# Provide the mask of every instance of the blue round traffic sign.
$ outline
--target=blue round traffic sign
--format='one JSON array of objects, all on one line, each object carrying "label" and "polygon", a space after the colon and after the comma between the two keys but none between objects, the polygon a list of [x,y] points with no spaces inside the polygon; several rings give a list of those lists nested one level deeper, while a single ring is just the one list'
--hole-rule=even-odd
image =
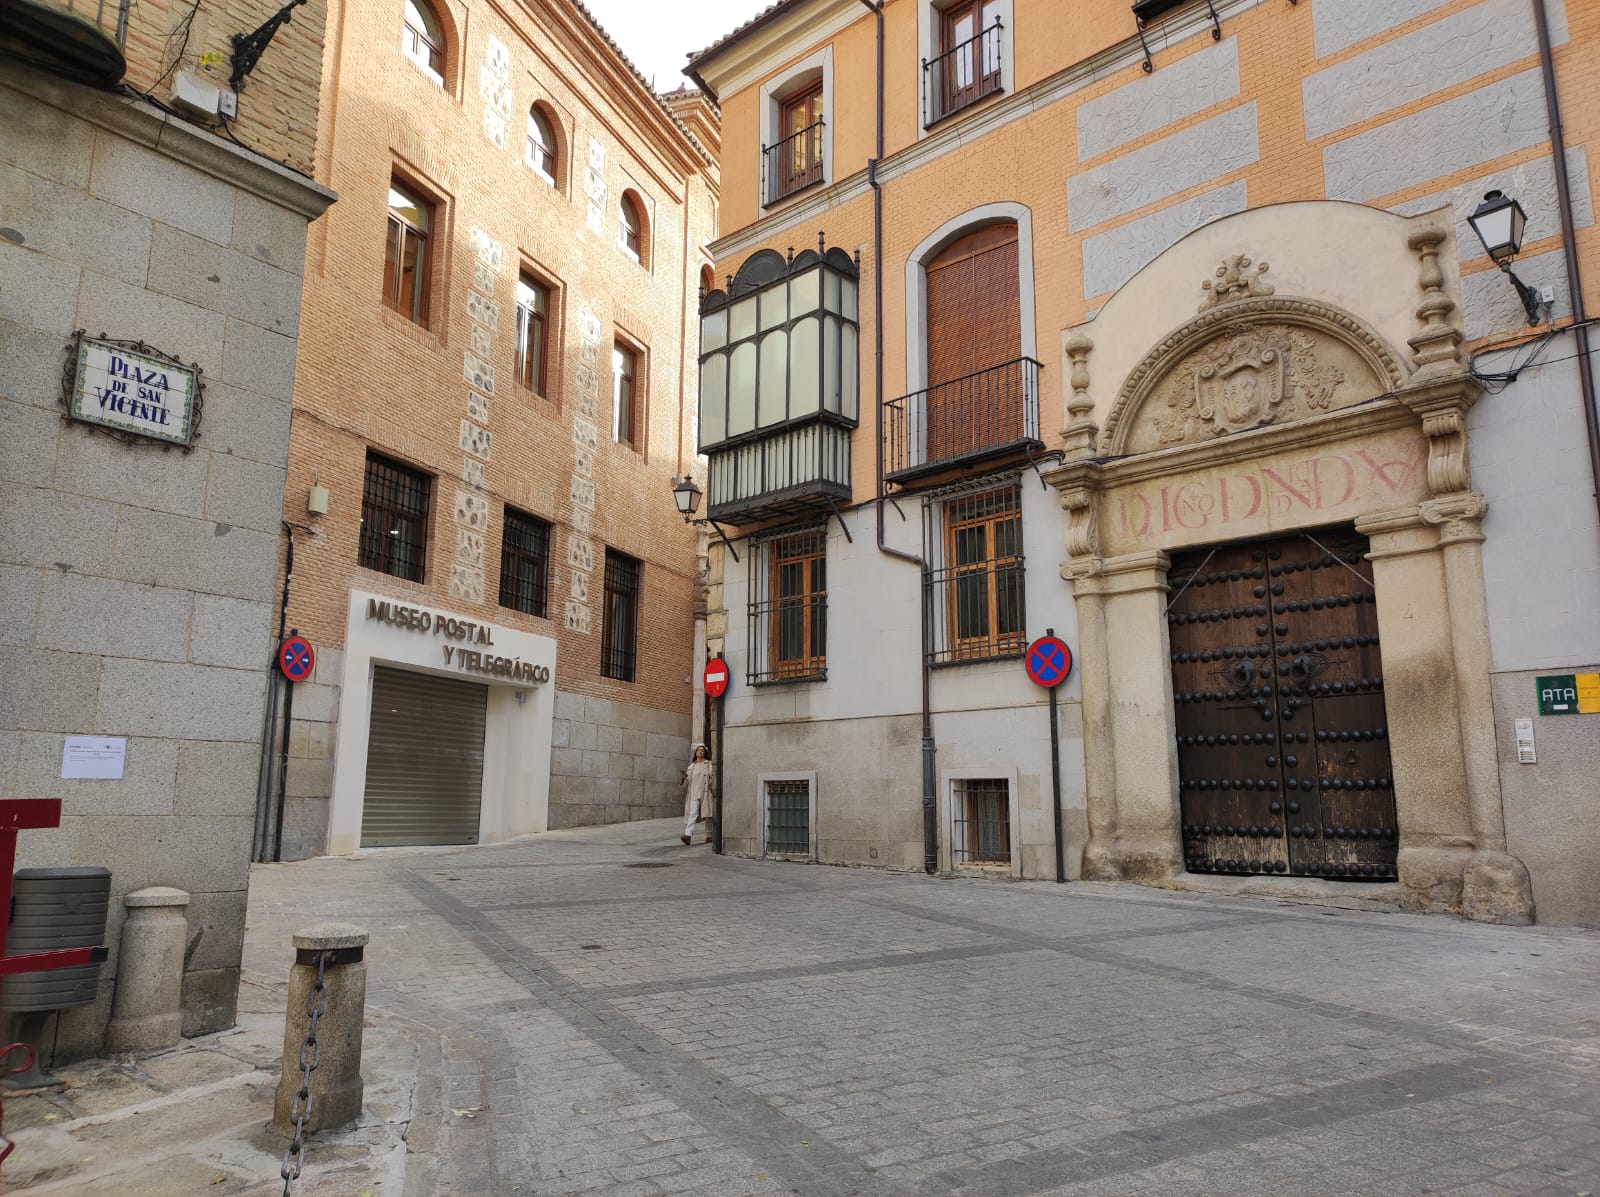
[{"label": "blue round traffic sign", "polygon": [[278,656],[278,664],[284,675],[292,681],[300,681],[309,678],[313,672],[315,660],[314,650],[308,641],[303,637],[297,635],[284,640]]},{"label": "blue round traffic sign", "polygon": [[1068,676],[1072,665],[1072,654],[1065,642],[1054,636],[1043,636],[1029,645],[1025,659],[1027,676],[1038,685],[1047,689],[1057,686]]}]

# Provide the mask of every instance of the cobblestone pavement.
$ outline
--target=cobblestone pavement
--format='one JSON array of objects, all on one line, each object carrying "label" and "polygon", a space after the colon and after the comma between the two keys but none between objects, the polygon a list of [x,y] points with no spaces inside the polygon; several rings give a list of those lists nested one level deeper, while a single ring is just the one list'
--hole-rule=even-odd
[{"label": "cobblestone pavement", "polygon": [[807,1195],[1378,1194],[1600,1194],[1600,932],[1489,927],[1442,918],[1175,894],[1133,887],[941,879],[723,857],[678,843],[674,824],[658,822],[546,835],[510,845],[259,867],[253,876],[246,967],[253,976],[281,975],[290,931],[332,917],[369,927],[369,1010],[415,1028],[417,1075],[404,1170],[407,1194]]}]

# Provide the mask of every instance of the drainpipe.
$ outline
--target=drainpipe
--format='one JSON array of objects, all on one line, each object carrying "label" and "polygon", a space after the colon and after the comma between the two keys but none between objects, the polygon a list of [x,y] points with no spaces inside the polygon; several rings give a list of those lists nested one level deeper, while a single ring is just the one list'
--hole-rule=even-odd
[{"label": "drainpipe", "polygon": [[1579,262],[1577,253],[1570,185],[1566,167],[1564,140],[1548,22],[1543,0],[1532,0],[1544,87],[1558,203],[1575,334],[1578,347],[1579,375],[1597,513],[1600,514],[1600,414],[1593,375]]},{"label": "drainpipe", "polygon": [[885,488],[882,421],[884,376],[883,333],[882,189],[876,172],[884,153],[884,64],[885,42],[882,0],[860,0],[876,17],[876,136],[874,157],[867,162],[868,182],[873,194],[874,346],[875,395],[878,417],[874,434],[876,544],[880,553],[917,565],[920,572],[920,680],[924,847],[924,869],[930,875],[938,870],[935,746],[931,721],[929,654],[930,643],[928,570],[924,558],[887,546],[885,539]]},{"label": "drainpipe", "polygon": [[[286,542],[284,574],[277,637],[270,651],[272,659],[269,675],[269,693],[262,740],[262,761],[258,776],[258,788],[253,857],[256,862],[265,862],[278,856],[268,854],[273,837],[268,825],[272,822],[275,744],[279,695],[288,690],[287,702],[292,702],[292,683],[280,678],[276,662],[278,650],[286,636],[287,611],[294,564],[294,532],[298,526],[284,521],[282,526]],[[286,768],[288,745],[288,706],[285,717],[282,767]],[[282,813],[280,809],[277,819],[277,837],[281,841]],[[277,780],[281,789],[284,778],[280,775]]]}]

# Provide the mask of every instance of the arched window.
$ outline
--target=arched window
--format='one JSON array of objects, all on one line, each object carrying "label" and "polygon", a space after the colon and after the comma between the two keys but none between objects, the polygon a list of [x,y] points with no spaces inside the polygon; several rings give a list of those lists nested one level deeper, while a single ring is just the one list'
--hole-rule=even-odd
[{"label": "arched window", "polygon": [[1023,428],[1022,410],[1027,391],[1021,367],[1018,224],[1001,221],[955,239],[926,265],[927,389],[927,454],[930,461],[956,457],[977,447],[970,440],[997,418],[1009,427]]},{"label": "arched window", "polygon": [[710,265],[705,265],[701,268],[699,287],[701,300],[716,288],[715,275]]},{"label": "arched window", "polygon": [[645,260],[645,228],[644,219],[637,199],[632,192],[624,192],[620,200],[618,238],[619,245],[629,257],[643,265]]},{"label": "arched window", "polygon": [[440,20],[425,0],[406,0],[402,44],[403,53],[438,84],[443,87],[445,63],[445,40]]},{"label": "arched window", "polygon": [[556,185],[557,154],[557,144],[551,124],[543,112],[535,104],[528,113],[525,161],[528,166],[553,186]]}]

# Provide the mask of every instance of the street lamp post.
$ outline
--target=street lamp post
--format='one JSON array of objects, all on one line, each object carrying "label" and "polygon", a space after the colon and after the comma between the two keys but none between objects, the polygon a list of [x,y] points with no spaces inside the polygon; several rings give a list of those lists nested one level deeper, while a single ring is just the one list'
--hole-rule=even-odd
[{"label": "street lamp post", "polygon": [[1531,326],[1549,319],[1552,303],[1522,281],[1511,269],[1510,264],[1520,251],[1526,226],[1526,213],[1518,201],[1498,190],[1492,190],[1486,194],[1483,201],[1467,219],[1491,260],[1510,278],[1525,309]]}]

